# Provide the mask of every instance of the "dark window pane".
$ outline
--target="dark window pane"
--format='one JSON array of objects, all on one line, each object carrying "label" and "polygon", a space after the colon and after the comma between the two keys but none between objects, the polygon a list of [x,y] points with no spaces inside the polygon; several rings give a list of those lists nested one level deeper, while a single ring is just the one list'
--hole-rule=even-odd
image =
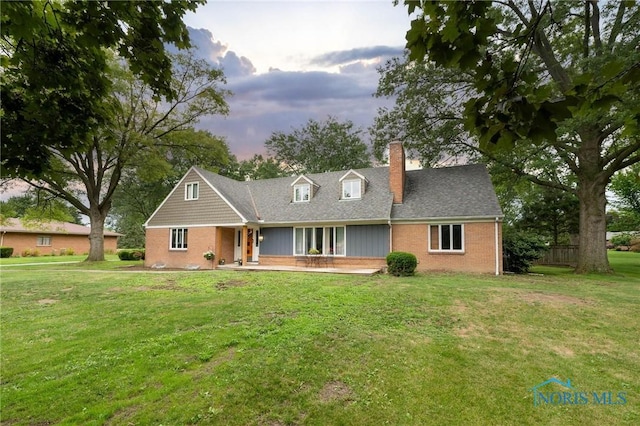
[{"label": "dark window pane", "polygon": [[448,225],[441,225],[441,250],[450,250],[451,248],[451,243],[450,226]]},{"label": "dark window pane", "polygon": [[462,250],[462,225],[453,225],[453,249],[456,250]]}]

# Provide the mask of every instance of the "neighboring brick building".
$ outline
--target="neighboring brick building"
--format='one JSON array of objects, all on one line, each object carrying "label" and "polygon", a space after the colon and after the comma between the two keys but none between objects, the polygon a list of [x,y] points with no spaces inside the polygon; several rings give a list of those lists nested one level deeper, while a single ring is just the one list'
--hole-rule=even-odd
[{"label": "neighboring brick building", "polygon": [[[57,255],[72,250],[76,254],[88,254],[90,246],[88,237],[90,229],[86,226],[64,222],[50,222],[24,223],[18,219],[8,218],[0,227],[0,246],[13,247],[13,256],[19,256],[27,250],[32,251],[36,250],[41,255]],[[121,234],[109,231],[104,231],[104,246],[105,252],[116,252],[118,238]]]},{"label": "neighboring brick building", "polygon": [[[502,272],[502,213],[487,171],[483,164],[419,170],[405,170],[405,153],[400,141],[389,145],[389,166],[243,182],[235,181],[196,167],[191,168],[146,223],[146,265],[163,264],[168,267],[213,266],[202,255],[209,250],[216,252],[216,260],[255,262],[264,265],[300,265],[300,262],[330,264],[335,267],[385,267],[386,255],[392,251],[407,251],[417,256],[419,271],[461,271],[498,274]],[[319,255],[309,257],[309,250],[318,249]]]}]

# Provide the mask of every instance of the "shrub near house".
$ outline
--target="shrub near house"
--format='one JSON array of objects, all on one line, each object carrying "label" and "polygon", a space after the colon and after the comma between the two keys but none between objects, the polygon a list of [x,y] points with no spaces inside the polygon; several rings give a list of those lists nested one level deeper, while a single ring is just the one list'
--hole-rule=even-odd
[{"label": "shrub near house", "polygon": [[400,252],[392,252],[387,255],[386,260],[389,274],[396,276],[409,276],[413,275],[417,266],[417,260],[416,256],[410,253]]},{"label": "shrub near house", "polygon": [[120,249],[116,252],[120,260],[145,260],[145,249]]},{"label": "shrub near house", "polygon": [[640,252],[640,233],[631,233],[624,233],[617,235],[613,236],[610,241],[614,249],[618,251],[629,251]]}]

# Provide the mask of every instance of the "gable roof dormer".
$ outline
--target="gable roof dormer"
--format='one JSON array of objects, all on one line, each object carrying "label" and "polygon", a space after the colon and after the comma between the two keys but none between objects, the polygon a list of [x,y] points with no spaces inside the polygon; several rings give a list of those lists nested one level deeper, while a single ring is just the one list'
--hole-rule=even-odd
[{"label": "gable roof dormer", "polygon": [[344,200],[359,199],[364,195],[368,181],[363,175],[353,170],[350,170],[339,179],[340,187],[340,199]]},{"label": "gable roof dormer", "polygon": [[319,186],[309,178],[301,174],[291,185],[292,189],[291,199],[293,203],[309,202],[313,197]]}]

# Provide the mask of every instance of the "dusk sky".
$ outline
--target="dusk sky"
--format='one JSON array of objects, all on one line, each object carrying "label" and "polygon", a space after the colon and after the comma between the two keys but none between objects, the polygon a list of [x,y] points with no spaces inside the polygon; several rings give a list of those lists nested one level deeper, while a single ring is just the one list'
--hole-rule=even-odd
[{"label": "dusk sky", "polygon": [[230,149],[240,160],[252,157],[255,153],[266,154],[264,143],[275,130],[289,133],[292,129],[302,127],[309,119],[324,120],[330,115],[341,121],[350,120],[365,130],[371,125],[379,107],[390,102],[373,97],[379,78],[376,68],[393,56],[401,56],[410,20],[405,6],[393,6],[392,0],[299,1],[210,1],[185,17],[185,22],[191,29],[192,42],[203,56],[212,63],[223,68],[227,79],[227,86],[234,94],[229,98],[230,114],[226,117],[207,117],[197,126],[225,138]]}]

